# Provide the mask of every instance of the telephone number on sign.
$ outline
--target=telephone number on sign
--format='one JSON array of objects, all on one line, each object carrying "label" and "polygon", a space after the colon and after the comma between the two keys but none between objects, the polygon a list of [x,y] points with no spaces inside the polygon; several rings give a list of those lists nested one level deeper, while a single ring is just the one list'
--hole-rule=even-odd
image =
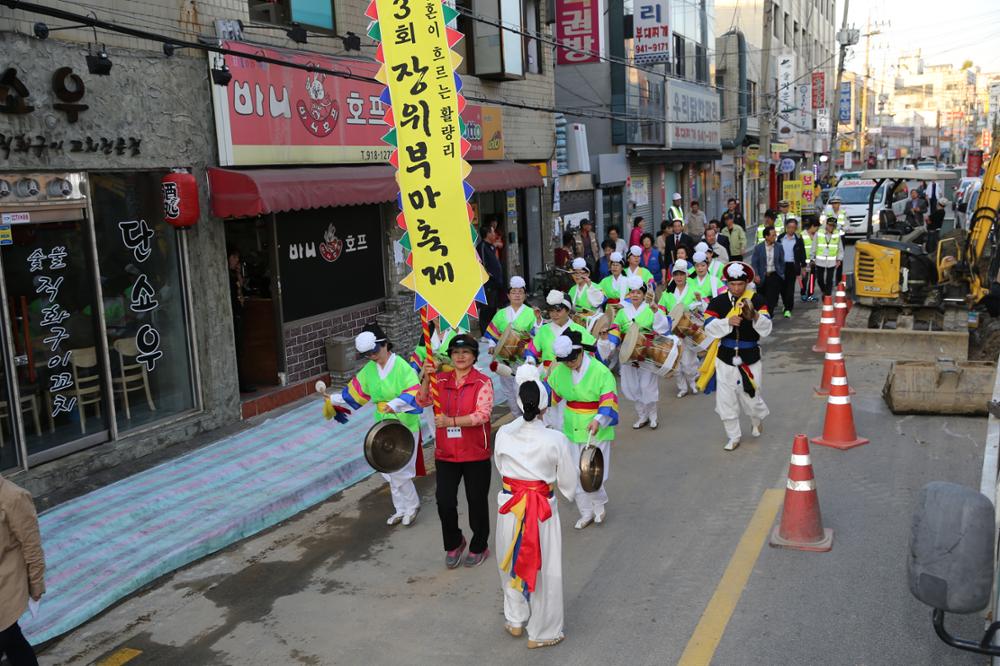
[{"label": "telephone number on sign", "polygon": [[364,149],[360,151],[361,159],[366,162],[373,161],[378,161],[385,162],[389,160],[392,153],[391,149],[378,149],[376,150]]}]

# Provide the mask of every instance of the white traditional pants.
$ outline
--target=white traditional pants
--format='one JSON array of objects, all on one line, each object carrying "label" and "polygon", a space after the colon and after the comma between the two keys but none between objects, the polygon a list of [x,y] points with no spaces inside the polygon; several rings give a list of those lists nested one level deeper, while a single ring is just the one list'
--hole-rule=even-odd
[{"label": "white traditional pants", "polygon": [[[511,579],[509,573],[499,570],[504,599],[504,615],[507,623],[514,627],[526,627],[529,639],[536,641],[548,641],[563,637],[564,613],[561,550],[561,528],[556,498],[552,496],[549,500],[552,514],[547,520],[539,523],[539,544],[542,557],[541,568],[537,574],[535,590],[530,596],[530,600],[526,600],[520,591],[510,586]],[[517,524],[517,518],[513,513],[497,514],[495,550],[498,569],[511,543]],[[500,507],[511,498],[507,493],[499,493],[497,501]]]},{"label": "white traditional pants", "polygon": [[[608,501],[606,486],[609,477],[610,467],[611,441],[594,441],[593,443],[603,453],[604,465],[603,481],[600,489],[595,492],[589,493],[584,491],[580,482],[578,474],[575,501],[581,517],[591,517],[603,509]],[[570,442],[569,446],[576,447],[575,457],[579,460],[582,456],[582,452],[585,445]]]},{"label": "white traditional pants", "polygon": [[692,341],[686,338],[680,339],[681,349],[680,357],[677,366],[674,371],[674,376],[678,390],[686,390],[694,387],[697,378],[700,365],[697,355],[696,347]]},{"label": "white traditional pants", "polygon": [[416,475],[416,457],[420,451],[419,442],[417,434],[413,433],[415,443],[414,452],[404,469],[389,474],[381,473],[382,477],[389,483],[393,506],[396,514],[405,515],[415,513],[420,506],[420,501],[413,480]]},{"label": "white traditional pants", "polygon": [[495,379],[499,384],[507,398],[508,407],[514,418],[518,418],[523,414],[517,403],[517,389],[515,385],[515,376],[508,377],[497,374]]},{"label": "white traditional pants", "polygon": [[758,426],[769,414],[769,410],[762,397],[762,363],[758,361],[748,366],[757,386],[755,397],[751,398],[743,389],[740,374],[737,368],[717,359],[715,363],[716,376],[716,411],[722,421],[729,439],[741,438],[740,411],[750,416],[752,423]]},{"label": "white traditional pants", "polygon": [[622,366],[620,375],[621,381],[621,390],[624,397],[634,403],[638,419],[647,420],[656,416],[659,396],[658,385],[658,377],[648,369],[641,367],[634,367],[630,363]]},{"label": "white traditional pants", "polygon": [[543,423],[550,428],[557,431],[562,432],[563,428],[563,417],[565,401],[559,401],[558,403],[546,409],[542,416]]}]

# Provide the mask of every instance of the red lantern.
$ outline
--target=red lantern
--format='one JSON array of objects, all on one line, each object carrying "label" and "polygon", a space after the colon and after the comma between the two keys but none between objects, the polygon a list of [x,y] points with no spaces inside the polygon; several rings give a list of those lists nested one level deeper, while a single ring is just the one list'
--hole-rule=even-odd
[{"label": "red lantern", "polygon": [[200,216],[200,211],[197,182],[192,174],[184,172],[173,172],[164,176],[161,182],[163,198],[164,219],[173,226],[180,229],[186,229],[196,224]]}]

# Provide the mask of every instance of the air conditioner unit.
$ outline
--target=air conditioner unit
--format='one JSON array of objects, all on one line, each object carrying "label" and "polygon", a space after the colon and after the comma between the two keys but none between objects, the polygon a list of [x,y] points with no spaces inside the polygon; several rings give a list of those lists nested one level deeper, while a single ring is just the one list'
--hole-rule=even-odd
[{"label": "air conditioner unit", "polygon": [[573,123],[568,126],[567,141],[567,164],[569,173],[590,172],[590,160],[587,139],[586,126],[579,123]]}]

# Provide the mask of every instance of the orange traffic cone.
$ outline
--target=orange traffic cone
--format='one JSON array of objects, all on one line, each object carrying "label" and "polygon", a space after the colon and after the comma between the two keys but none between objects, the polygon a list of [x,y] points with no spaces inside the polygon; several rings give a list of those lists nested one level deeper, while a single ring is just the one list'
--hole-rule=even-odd
[{"label": "orange traffic cone", "polygon": [[830,336],[832,327],[836,325],[832,300],[830,296],[823,296],[823,302],[820,323],[817,340],[812,349],[815,352],[825,352],[826,348],[827,340]]},{"label": "orange traffic cone", "polygon": [[830,551],[832,547],[833,531],[823,527],[809,451],[807,436],[800,434],[794,440],[787,481],[783,512],[779,525],[773,529],[769,540],[770,546],[820,552]]},{"label": "orange traffic cone", "polygon": [[828,398],[823,433],[822,437],[812,438],[811,441],[816,444],[844,450],[869,443],[870,440],[858,436],[855,427],[844,361],[834,361],[834,373],[831,380],[830,394]]},{"label": "orange traffic cone", "polygon": [[837,287],[837,292],[843,292],[843,296],[846,306],[846,314],[849,314],[853,307],[853,300],[847,297],[847,288],[846,281],[842,280]]},{"label": "orange traffic cone", "polygon": [[[816,395],[823,396],[830,394],[831,381],[833,376],[835,361],[843,361],[844,358],[839,335],[840,330],[837,326],[833,327],[831,336],[827,340],[827,350],[824,358],[823,371],[820,385],[814,388]],[[854,390],[849,387],[849,393],[854,395]]]},{"label": "orange traffic cone", "polygon": [[849,310],[848,301],[846,297],[846,285],[842,281],[837,287],[835,292],[834,307],[834,317],[838,327],[844,327]]}]

